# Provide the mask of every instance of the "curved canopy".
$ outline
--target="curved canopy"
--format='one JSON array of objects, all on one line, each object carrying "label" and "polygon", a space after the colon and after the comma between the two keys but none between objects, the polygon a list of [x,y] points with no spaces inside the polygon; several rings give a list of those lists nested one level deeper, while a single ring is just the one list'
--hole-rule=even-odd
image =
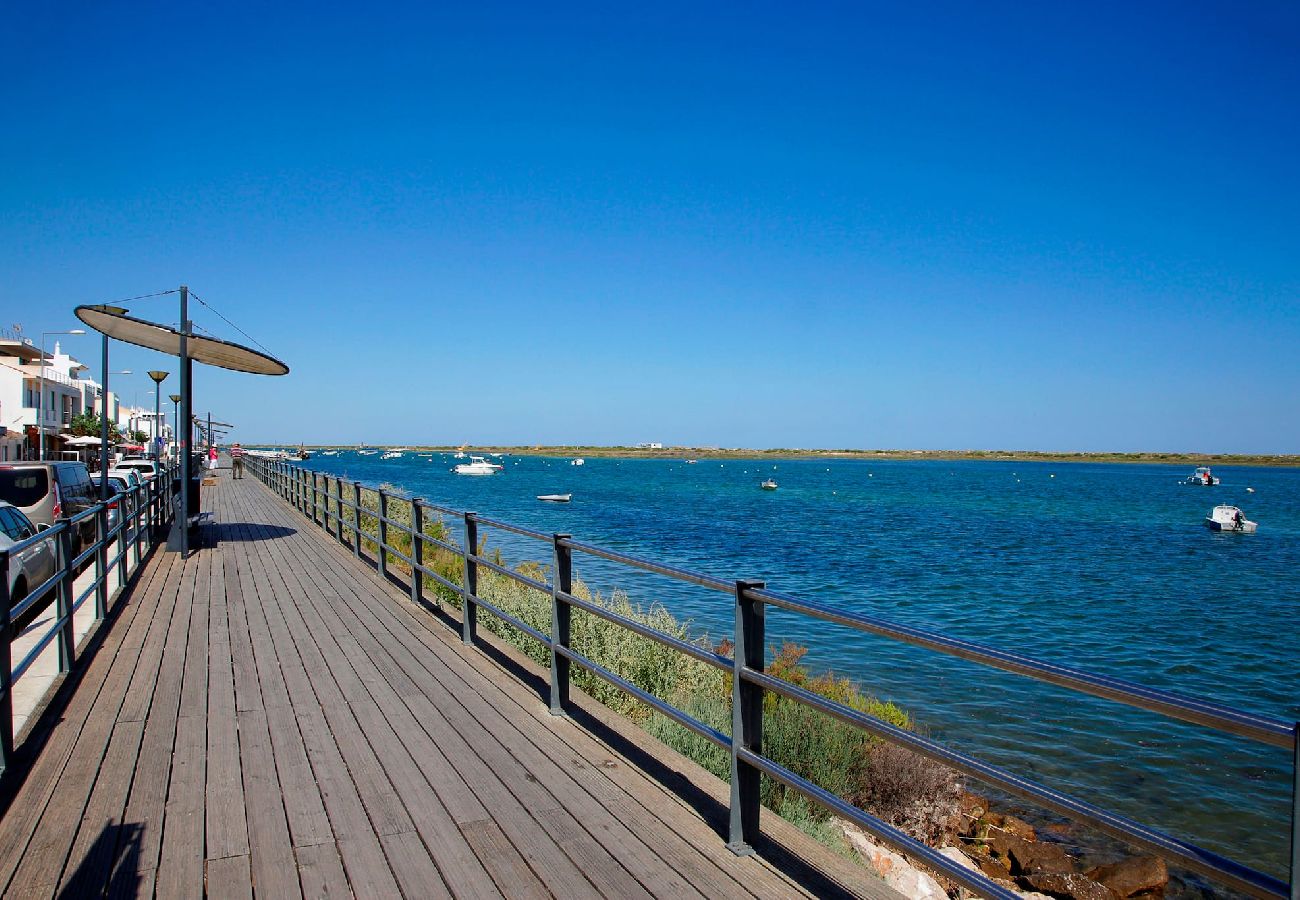
[{"label": "curved canopy", "polygon": [[[100,305],[82,305],[73,310],[77,317],[87,325],[112,338],[179,357],[181,335],[176,329],[129,316],[117,309]],[[196,335],[187,335],[187,356],[195,361],[235,371],[266,375],[285,375],[290,370],[286,364],[268,355],[244,346],[215,338]]]}]

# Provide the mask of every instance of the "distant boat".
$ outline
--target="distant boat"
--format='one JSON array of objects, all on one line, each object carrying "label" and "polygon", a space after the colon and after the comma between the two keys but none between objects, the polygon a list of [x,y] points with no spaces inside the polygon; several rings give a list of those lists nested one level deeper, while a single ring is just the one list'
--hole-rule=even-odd
[{"label": "distant boat", "polygon": [[505,468],[501,465],[489,462],[481,456],[472,456],[469,463],[462,463],[455,466],[452,471],[458,475],[481,476],[493,475]]},{"label": "distant boat", "polygon": [[385,451],[381,456],[382,460],[398,459],[403,457],[403,452],[395,450]]},{"label": "distant boat", "polygon": [[772,491],[777,490],[778,486],[777,482],[773,478],[769,478],[760,483],[760,487],[764,490]]},{"label": "distant boat", "polygon": [[462,451],[458,450],[453,456],[458,459],[466,458],[466,454]]},{"label": "distant boat", "polygon": [[577,458],[571,461],[571,465],[576,466],[582,466],[585,464],[585,460],[582,458]]},{"label": "distant boat", "polygon": [[1225,504],[1214,507],[1210,515],[1204,519],[1204,525],[1214,531],[1240,533],[1255,533],[1258,526],[1256,522],[1247,520],[1239,508]]},{"label": "distant boat", "polygon": [[570,492],[565,494],[560,494],[538,495],[537,499],[541,501],[563,503],[567,503],[571,501],[572,495]]},{"label": "distant boat", "polygon": [[380,451],[374,450],[363,449],[357,451],[359,455],[365,455],[367,456],[374,455]]},{"label": "distant boat", "polygon": [[1199,467],[1195,469],[1194,473],[1186,478],[1183,483],[1204,486],[1212,486],[1220,484],[1220,479],[1212,475],[1210,467]]},{"label": "distant boat", "polygon": [[698,463],[698,459],[687,459],[685,463],[693,465]]}]

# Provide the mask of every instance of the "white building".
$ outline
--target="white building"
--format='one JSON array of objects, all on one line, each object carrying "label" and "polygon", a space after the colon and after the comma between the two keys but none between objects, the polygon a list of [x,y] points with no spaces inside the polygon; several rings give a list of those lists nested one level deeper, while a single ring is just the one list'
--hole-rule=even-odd
[{"label": "white building", "polygon": [[40,433],[43,428],[47,457],[57,458],[61,448],[60,434],[68,433],[72,418],[85,410],[86,384],[80,377],[87,367],[63,353],[57,342],[53,355],[45,354],[29,339],[17,334],[0,333],[0,424],[5,433],[0,440],[0,459],[37,458],[40,453]]}]

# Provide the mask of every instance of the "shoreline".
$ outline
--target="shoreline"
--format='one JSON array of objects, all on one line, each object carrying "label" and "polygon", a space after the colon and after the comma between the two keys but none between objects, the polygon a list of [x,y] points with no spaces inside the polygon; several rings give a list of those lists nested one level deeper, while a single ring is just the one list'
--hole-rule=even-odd
[{"label": "shoreline", "polygon": [[[466,446],[401,444],[303,444],[306,450],[371,448],[384,449],[401,446],[412,451],[427,452],[505,453],[520,456],[618,458],[635,459],[819,459],[983,461],[1072,463],[1097,463],[1280,467],[1300,467],[1300,454],[1253,454],[1158,452],[1067,452],[1012,450],[835,450],[779,448],[769,449],[674,447],[652,449],[632,447],[585,446],[579,445],[525,446],[496,445]],[[293,447],[293,443],[248,442],[251,447]]]}]

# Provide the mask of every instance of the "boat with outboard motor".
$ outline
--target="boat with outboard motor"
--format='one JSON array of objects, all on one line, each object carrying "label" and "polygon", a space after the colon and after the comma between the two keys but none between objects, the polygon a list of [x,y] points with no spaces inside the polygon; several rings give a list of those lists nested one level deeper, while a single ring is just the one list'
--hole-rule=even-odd
[{"label": "boat with outboard motor", "polygon": [[1225,504],[1215,506],[1209,516],[1205,518],[1204,525],[1214,531],[1238,533],[1255,533],[1258,527],[1258,523],[1246,519],[1242,511],[1237,507]]}]

